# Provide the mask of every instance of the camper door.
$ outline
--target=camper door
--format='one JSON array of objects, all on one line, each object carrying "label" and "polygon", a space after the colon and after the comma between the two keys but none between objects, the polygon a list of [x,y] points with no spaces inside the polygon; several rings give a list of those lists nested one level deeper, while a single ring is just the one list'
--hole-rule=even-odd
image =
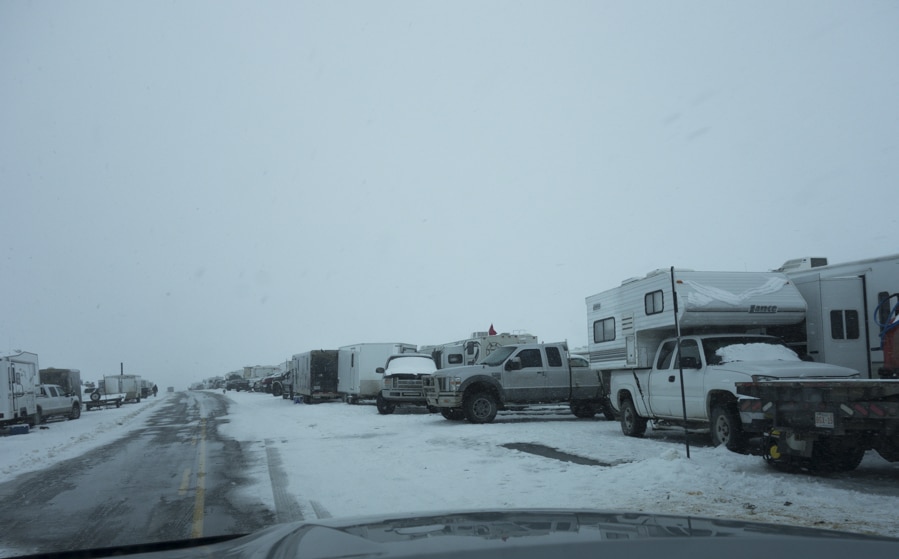
[{"label": "camper door", "polygon": [[856,370],[864,377],[870,377],[868,351],[867,318],[864,306],[864,290],[862,278],[858,277],[821,279],[822,322],[825,327],[820,330],[821,345],[818,350],[821,352],[819,361],[851,368]]}]

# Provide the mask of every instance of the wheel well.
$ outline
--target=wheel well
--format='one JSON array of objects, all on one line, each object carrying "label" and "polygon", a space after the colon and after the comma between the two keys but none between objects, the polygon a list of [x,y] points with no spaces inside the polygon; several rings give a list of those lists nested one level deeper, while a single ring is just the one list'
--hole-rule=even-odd
[{"label": "wheel well", "polygon": [[495,399],[499,409],[503,409],[503,401],[499,392],[495,386],[485,382],[477,382],[470,385],[465,389],[463,397],[466,397],[471,394],[479,392],[489,392]]},{"label": "wheel well", "polygon": [[629,400],[633,401],[633,398],[631,394],[628,390],[620,390],[617,395],[617,401],[619,409],[620,409],[624,402],[624,401]]},{"label": "wheel well", "polygon": [[717,405],[721,405],[725,407],[732,406],[736,407],[737,399],[731,392],[720,390],[710,392],[708,396],[707,409],[710,418],[712,411]]}]

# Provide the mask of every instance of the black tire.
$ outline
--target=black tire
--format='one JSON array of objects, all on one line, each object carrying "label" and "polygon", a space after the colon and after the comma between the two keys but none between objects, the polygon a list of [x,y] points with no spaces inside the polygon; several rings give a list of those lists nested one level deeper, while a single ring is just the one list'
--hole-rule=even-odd
[{"label": "black tire", "polygon": [[95,402],[99,401],[101,397],[100,393],[96,391],[90,394],[90,399]]},{"label": "black tire", "polygon": [[571,402],[570,407],[571,413],[578,418],[591,419],[595,417],[597,411],[594,405],[588,402]]},{"label": "black tire", "polygon": [[741,421],[738,413],[734,407],[730,405],[719,405],[713,407],[710,419],[710,432],[712,443],[716,446],[723,445],[729,450],[742,453],[746,447],[746,437],[743,431]]},{"label": "black tire", "polygon": [[453,421],[461,421],[465,419],[465,414],[463,410],[456,408],[440,408],[440,412],[443,417],[448,420]]},{"label": "black tire", "polygon": [[621,406],[620,421],[622,433],[627,436],[634,437],[641,437],[645,434],[647,423],[647,419],[639,416],[633,402],[629,397],[622,401]]},{"label": "black tire", "polygon": [[272,390],[271,392],[273,396],[277,397],[282,395],[283,391],[282,387],[280,383],[273,385]]},{"label": "black tire", "polygon": [[80,418],[81,414],[81,404],[76,402],[77,403],[73,403],[72,410],[72,412],[69,417],[72,421],[73,420]]},{"label": "black tire", "polygon": [[816,473],[846,472],[854,470],[858,467],[864,456],[865,450],[861,447],[850,447],[838,448],[830,439],[822,439],[815,441],[809,465],[809,470]]},{"label": "black tire", "polygon": [[393,413],[396,408],[396,404],[388,401],[383,398],[379,393],[376,399],[376,406],[379,414],[384,415],[388,415]]},{"label": "black tire", "polygon": [[466,396],[463,402],[463,408],[466,418],[469,422],[479,424],[492,422],[497,414],[498,406],[496,399],[490,392],[484,391],[472,393]]}]

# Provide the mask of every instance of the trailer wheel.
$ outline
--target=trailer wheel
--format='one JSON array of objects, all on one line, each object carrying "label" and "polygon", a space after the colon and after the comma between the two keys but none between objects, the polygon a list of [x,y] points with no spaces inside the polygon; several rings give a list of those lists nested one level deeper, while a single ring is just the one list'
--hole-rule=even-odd
[{"label": "trailer wheel", "polygon": [[378,412],[382,415],[388,415],[393,413],[396,408],[396,404],[388,401],[381,396],[379,393],[376,399],[376,405]]},{"label": "trailer wheel", "polygon": [[863,447],[857,446],[852,446],[839,448],[830,439],[818,439],[814,444],[810,461],[809,469],[814,472],[826,473],[835,472],[845,472],[855,470],[861,462],[864,456],[865,451]]},{"label": "trailer wheel", "polygon": [[647,423],[647,419],[639,416],[633,402],[630,398],[625,398],[621,404],[620,422],[623,435],[634,437],[641,437],[645,434]]},{"label": "trailer wheel", "polygon": [[80,403],[77,402],[73,404],[72,408],[72,412],[69,417],[72,421],[73,420],[80,418],[81,414],[81,407]]},{"label": "trailer wheel", "polygon": [[100,393],[95,391],[96,392],[92,392],[90,396],[90,399],[95,402],[99,401],[101,397]]},{"label": "trailer wheel", "polygon": [[742,429],[742,424],[738,414],[732,406],[717,405],[712,409],[710,427],[710,432],[712,443],[716,446],[723,445],[728,449],[735,452],[741,453],[745,450],[746,444],[746,439]]},{"label": "trailer wheel", "polygon": [[465,415],[469,422],[474,423],[489,423],[493,421],[498,411],[498,406],[495,397],[487,391],[472,393],[466,397],[463,402],[463,407]]},{"label": "trailer wheel", "polygon": [[441,408],[440,411],[441,415],[446,419],[452,421],[460,421],[465,419],[465,414],[463,410],[456,408]]}]

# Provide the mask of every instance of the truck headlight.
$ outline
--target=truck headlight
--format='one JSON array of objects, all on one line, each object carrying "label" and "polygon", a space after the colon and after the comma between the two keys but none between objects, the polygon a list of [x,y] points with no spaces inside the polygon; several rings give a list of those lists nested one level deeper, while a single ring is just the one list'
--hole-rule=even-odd
[{"label": "truck headlight", "polygon": [[751,379],[752,377],[753,382],[761,382],[779,380],[779,378],[774,376],[768,375],[752,375]]}]

